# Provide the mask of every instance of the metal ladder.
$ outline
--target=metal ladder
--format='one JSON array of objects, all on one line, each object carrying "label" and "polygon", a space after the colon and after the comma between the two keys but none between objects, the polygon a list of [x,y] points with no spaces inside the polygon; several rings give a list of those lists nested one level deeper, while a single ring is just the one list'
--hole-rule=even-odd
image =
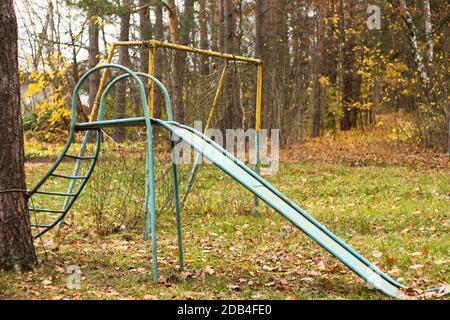
[{"label": "metal ladder", "polygon": [[[94,155],[85,155],[87,146],[90,139],[90,134],[91,130],[86,131],[79,153],[77,155],[69,154],[69,149],[73,142],[74,136],[70,135],[69,140],[56,161],[34,188],[28,192],[29,202],[29,211],[35,213],[34,217],[29,220],[37,220],[30,225],[38,230],[32,237],[38,238],[62,222],[84,188],[92,174],[99,155],[102,137],[101,129],[93,130],[96,134]],[[35,207],[33,198],[39,195],[45,195],[63,199],[60,209],[56,209]],[[57,192],[46,190],[46,183],[50,178],[65,179],[70,181],[66,192]],[[76,160],[72,171],[72,175],[63,174],[58,170],[63,162],[68,159]],[[83,162],[89,162],[88,171],[84,174],[79,176],[80,168]],[[39,221],[50,219],[44,219],[43,215],[48,215],[51,214],[57,214],[51,223]],[[76,182],[80,182],[79,186],[75,188]]]}]

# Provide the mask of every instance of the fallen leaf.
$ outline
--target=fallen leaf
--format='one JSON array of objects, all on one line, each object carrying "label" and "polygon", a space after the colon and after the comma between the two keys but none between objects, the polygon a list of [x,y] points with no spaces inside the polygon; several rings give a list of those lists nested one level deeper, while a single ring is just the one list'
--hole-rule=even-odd
[{"label": "fallen leaf", "polygon": [[204,272],[209,275],[214,275],[215,271],[212,267],[208,266],[204,269]]},{"label": "fallen leaf", "polygon": [[376,258],[379,258],[384,254],[378,250],[374,250],[373,252],[372,250],[372,256]]},{"label": "fallen leaf", "polygon": [[237,285],[232,284],[228,284],[227,287],[228,289],[233,290],[240,290],[240,287]]},{"label": "fallen leaf", "polygon": [[48,286],[52,284],[52,280],[50,279],[46,279],[42,281],[42,283],[44,286]]},{"label": "fallen leaf", "polygon": [[410,266],[410,268],[415,270],[418,273],[422,273],[423,269],[423,265],[418,264]]},{"label": "fallen leaf", "polygon": [[180,275],[182,279],[186,279],[192,277],[193,273],[192,272],[184,271],[180,273]]}]

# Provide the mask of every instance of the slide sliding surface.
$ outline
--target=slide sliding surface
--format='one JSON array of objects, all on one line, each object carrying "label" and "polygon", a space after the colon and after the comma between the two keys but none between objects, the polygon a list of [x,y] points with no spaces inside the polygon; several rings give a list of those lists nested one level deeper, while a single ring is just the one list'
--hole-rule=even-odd
[{"label": "slide sliding surface", "polygon": [[379,270],[372,264],[344,243],[319,223],[281,194],[273,187],[236,159],[225,150],[216,144],[207,137],[191,128],[174,122],[167,122],[154,119],[153,121],[158,125],[163,127],[192,147],[198,152],[225,172],[265,202],[343,263],[363,279],[372,287],[376,288],[388,295],[395,298],[404,299],[408,298],[403,286]]}]

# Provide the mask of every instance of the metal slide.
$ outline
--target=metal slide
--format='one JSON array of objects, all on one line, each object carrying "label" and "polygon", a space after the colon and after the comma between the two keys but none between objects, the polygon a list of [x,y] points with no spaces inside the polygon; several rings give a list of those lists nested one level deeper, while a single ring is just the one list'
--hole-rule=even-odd
[{"label": "metal slide", "polygon": [[[272,186],[237,159],[202,133],[190,127],[174,122],[169,122],[156,119],[151,121],[172,133],[172,139],[178,138],[182,140],[241,184],[265,202],[343,263],[368,283],[372,287],[380,290],[389,296],[401,299],[412,298],[408,295],[405,287],[384,273],[338,238],[304,211],[283,195]],[[439,288],[429,290],[438,292]],[[450,292],[438,294],[444,295]]]},{"label": "metal slide", "polygon": [[[55,162],[46,174],[33,189],[28,192],[29,197],[40,194],[59,198],[64,200],[60,208],[53,209],[47,208],[37,208],[32,205],[30,210],[42,214],[53,214],[57,215],[52,223],[36,224],[39,230],[35,237],[39,237],[62,221],[83,189],[92,173],[100,151],[101,141],[101,128],[112,126],[131,126],[141,125],[146,126],[148,139],[147,143],[146,180],[146,196],[145,207],[146,211],[145,234],[147,239],[151,228],[152,240],[153,278],[157,282],[156,229],[156,214],[154,204],[153,152],[152,125],[157,125],[164,128],[170,132],[173,139],[179,138],[221,169],[269,205],[343,263],[373,287],[378,289],[390,296],[401,299],[411,298],[408,288],[399,283],[382,272],[375,266],[355,251],[286,197],[244,164],[199,131],[173,121],[165,121],[157,119],[151,119],[148,113],[145,89],[138,76],[143,76],[153,81],[164,93],[168,118],[172,120],[172,115],[169,96],[164,86],[150,75],[135,73],[123,66],[112,64],[106,64],[95,67],[83,75],[74,90],[72,97],[72,115],[68,142]],[[118,69],[126,73],[114,79],[104,91],[100,100],[97,120],[85,123],[76,123],[76,99],[82,83],[94,72],[107,68]],[[103,120],[103,110],[107,95],[116,82],[130,76],[138,85],[144,116],[139,118]],[[179,243],[180,267],[182,265],[181,228],[179,213],[176,166],[174,161],[173,172],[176,212]],[[66,192],[54,192],[45,188],[45,182],[51,177],[70,181]],[[74,138],[75,131],[87,131],[80,150],[78,154],[70,154],[69,150]],[[67,158],[76,159],[71,176],[58,171],[62,161]],[[96,133],[95,148],[94,155],[85,155],[90,132]],[[81,163],[85,161],[89,163],[87,173],[79,175]],[[438,296],[447,295],[450,291],[444,292],[439,287],[428,291],[435,291]],[[80,182],[76,187],[76,181]]]}]

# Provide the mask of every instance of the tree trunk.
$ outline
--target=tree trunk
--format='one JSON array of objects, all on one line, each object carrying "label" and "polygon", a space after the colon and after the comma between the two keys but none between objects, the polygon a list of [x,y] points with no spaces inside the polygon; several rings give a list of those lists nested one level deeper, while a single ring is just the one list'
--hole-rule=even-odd
[{"label": "tree trunk", "polygon": [[[97,21],[97,17],[91,15],[89,22],[89,48],[88,46],[89,59],[88,63],[89,65],[89,69],[91,69],[98,65],[99,61],[99,26]],[[89,113],[92,108],[95,102],[96,95],[99,87],[100,81],[100,72],[96,72],[90,76],[88,80],[89,90]]]},{"label": "tree trunk", "polygon": [[[125,110],[127,83],[121,80],[117,85],[115,95],[115,116],[118,120],[125,117]],[[119,41],[129,41],[130,19],[130,13],[126,9],[120,16],[121,25],[120,32]],[[119,54],[118,63],[125,66],[129,66],[129,52],[127,46],[119,46]],[[113,134],[114,139],[118,141],[123,141],[125,137],[125,128],[119,127],[114,129]],[[123,5],[128,7],[129,0],[125,0]]]},{"label": "tree trunk", "polygon": [[12,0],[7,0],[0,3],[0,36],[2,43],[0,50],[0,123],[3,123],[0,127],[0,268],[7,270],[18,268],[25,270],[30,270],[37,261],[31,234],[26,195],[23,191],[26,187],[25,182],[24,159],[23,140],[21,122],[18,59],[18,37],[16,17]]},{"label": "tree trunk", "polygon": [[[163,11],[162,8],[162,2],[158,0],[155,5],[155,36],[156,40],[164,41]],[[164,54],[162,54],[161,50],[155,49],[155,68],[154,72],[155,76],[158,80],[163,81],[162,77],[163,75],[164,64],[165,64],[164,58]],[[156,93],[154,97],[154,118],[161,118],[161,109],[163,101],[160,93]],[[159,92],[156,89],[155,92]]]},{"label": "tree trunk", "polygon": [[180,31],[180,40],[182,45],[189,45],[190,43],[191,26],[194,19],[194,0],[184,0],[184,8]]},{"label": "tree trunk", "polygon": [[324,47],[324,36],[325,22],[324,24],[325,16],[325,9],[323,4],[319,4],[317,15],[317,24],[316,45],[314,57],[313,85],[313,93],[312,116],[312,123],[311,136],[316,137],[320,135],[321,119],[321,103],[322,89],[320,81],[320,78],[322,74],[323,63]]},{"label": "tree trunk", "polygon": [[[233,99],[232,103],[228,107],[229,112],[228,112],[226,117],[224,117],[225,121],[223,124],[223,129],[240,128],[242,127],[242,122],[243,116],[241,108],[239,93],[239,80],[234,72],[232,77],[227,77],[226,86],[226,90],[231,92]],[[224,27],[224,51],[227,53],[237,54],[237,48],[238,42],[236,28],[236,12],[233,0],[224,0],[223,5]]]},{"label": "tree trunk", "polygon": [[[152,27],[150,19],[149,7],[145,5],[148,3],[148,0],[139,0],[139,7],[141,8],[139,12],[140,34],[141,40],[151,40],[153,33]],[[149,59],[148,54],[148,48],[142,48],[140,61],[141,65],[141,68],[145,73],[148,68],[148,63]]]},{"label": "tree trunk", "polygon": [[[343,111],[343,116],[340,122],[341,131],[344,123],[343,119],[345,114],[344,101],[343,95],[344,89],[344,66],[345,54],[344,50],[345,44],[345,15],[344,0],[339,0],[338,7],[338,19],[339,17],[338,26],[338,31],[339,29],[338,36],[339,39],[338,48],[339,46],[338,63],[337,62],[338,67],[337,77],[339,92],[340,92],[339,97],[339,108]],[[336,136],[337,129],[337,125],[338,119],[335,119],[335,126],[334,133]]]},{"label": "tree trunk", "polygon": [[178,34],[178,21],[176,5],[174,0],[168,0],[166,7],[169,13],[169,29],[171,42],[177,44],[179,43]]},{"label": "tree trunk", "polygon": [[[356,126],[356,123],[358,111],[353,105],[359,98],[360,92],[360,80],[355,65],[356,65],[355,46],[355,35],[351,33],[346,33],[345,30],[349,25],[351,27],[350,23],[344,23],[345,26],[343,36],[344,41],[343,48],[342,83],[342,100],[343,116],[341,120],[341,131],[347,131]],[[349,10],[348,14],[353,17],[356,13],[355,10],[356,0],[348,1]],[[341,1],[341,6],[340,10],[344,21],[350,21],[345,19],[345,10],[343,1]]]},{"label": "tree trunk", "polygon": [[[275,32],[271,46],[272,46],[274,62],[273,74],[272,93],[274,106],[272,116],[272,128],[282,128],[283,124],[283,118],[282,116],[284,107],[289,103],[285,92],[288,69],[288,63],[290,60],[290,53],[288,48],[289,44],[288,27],[287,23],[289,15],[287,7],[289,0],[279,0],[275,2],[275,10],[272,10],[273,28]],[[284,140],[284,134],[281,138]]]},{"label": "tree trunk", "polygon": [[427,70],[424,63],[424,60],[419,50],[419,46],[418,44],[416,30],[410,13],[406,4],[405,0],[400,0],[400,6],[402,13],[404,19],[408,28],[408,36],[411,43],[412,51],[415,61],[417,65],[419,76],[424,86],[427,87],[429,80]]},{"label": "tree trunk", "polygon": [[[150,12],[148,4],[148,0],[139,0],[138,4],[140,9],[138,13],[139,15],[139,34],[142,41],[149,40],[153,38],[153,32],[152,25],[150,19]],[[149,51],[148,47],[144,46],[138,50],[140,50],[140,65],[139,67],[140,71],[147,73],[149,65]],[[142,108],[137,87],[133,85],[131,88],[132,92],[134,113],[135,117],[140,117],[142,114]]]},{"label": "tree trunk", "polygon": [[236,21],[236,17],[234,5],[232,0],[224,0],[224,23],[225,33],[224,40],[225,38],[224,47],[225,52],[230,53],[236,53],[237,49]]},{"label": "tree trunk", "polygon": [[224,2],[227,0],[218,0],[219,2],[219,28],[218,45],[219,43],[219,51],[224,52],[225,50],[225,29],[224,24],[225,20],[224,15]]},{"label": "tree trunk", "polygon": [[255,47],[256,57],[261,58],[263,53],[264,47],[264,36],[263,32],[264,18],[266,4],[266,0],[256,0],[255,9],[255,14],[256,18],[255,22],[256,34],[256,42]]},{"label": "tree trunk", "polygon": [[219,50],[218,38],[218,34],[220,19],[220,6],[221,0],[212,0],[210,3],[210,15],[211,37],[211,48],[214,52]]},{"label": "tree trunk", "polygon": [[51,14],[52,16],[53,7],[53,3],[50,1],[48,1],[48,6],[47,13],[44,25],[42,30],[40,34],[39,35],[39,41],[38,46],[35,57],[34,58],[33,64],[36,70],[38,68],[42,55],[42,53],[45,41],[47,37],[47,35]]},{"label": "tree trunk", "polygon": [[[175,53],[175,75],[174,98],[174,118],[178,121],[184,121],[184,103],[183,99],[186,61],[187,54],[185,52],[177,50]],[[179,26],[180,34],[179,39],[182,45],[188,46],[190,42],[191,23],[193,20],[193,0],[184,0],[184,9],[180,27]]]},{"label": "tree trunk", "polygon": [[271,128],[270,120],[272,104],[269,97],[270,88],[269,81],[272,69],[272,59],[270,59],[270,49],[267,42],[272,33],[272,29],[267,26],[269,9],[269,0],[256,0],[255,14],[256,18],[255,20],[256,36],[256,56],[263,60],[264,68],[262,102],[262,127],[267,129]]},{"label": "tree trunk", "polygon": [[428,0],[423,0],[424,12],[424,16],[425,30],[427,45],[427,62],[430,66],[431,65],[433,61],[434,49],[433,41],[432,28],[431,16],[430,1]]},{"label": "tree trunk", "polygon": [[[206,4],[206,0],[200,0],[200,10],[199,14],[200,30],[200,48],[206,50],[208,49],[208,34],[207,19]],[[209,58],[206,56],[202,55],[201,58],[201,65],[200,70],[201,74],[205,75],[209,73]]]}]

